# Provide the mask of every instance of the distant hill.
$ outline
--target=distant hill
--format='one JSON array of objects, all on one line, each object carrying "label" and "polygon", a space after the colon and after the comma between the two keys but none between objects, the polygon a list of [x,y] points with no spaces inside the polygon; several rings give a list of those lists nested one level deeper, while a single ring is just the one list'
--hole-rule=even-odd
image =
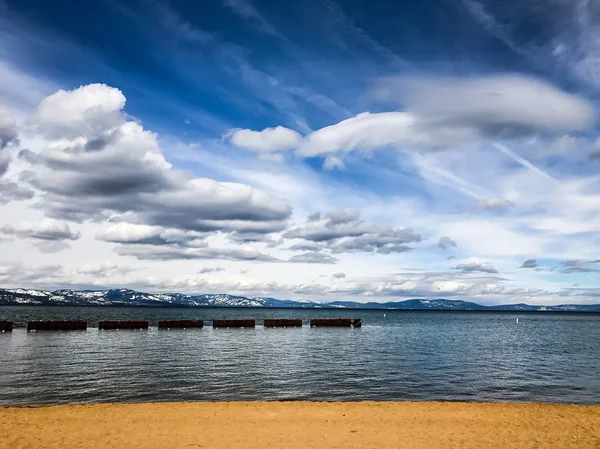
[{"label": "distant hill", "polygon": [[44,305],[48,306],[61,305],[143,306],[219,307],[264,307],[309,308],[364,309],[432,310],[495,311],[560,311],[583,312],[600,312],[600,305],[577,305],[573,304],[552,306],[535,306],[524,304],[517,304],[490,306],[459,300],[437,299],[413,299],[390,302],[374,302],[362,303],[350,301],[316,302],[306,302],[260,297],[251,298],[224,294],[187,295],[179,293],[171,293],[157,294],[140,292],[128,289],[88,290],[61,290],[49,291],[26,289],[0,289],[0,305]]}]

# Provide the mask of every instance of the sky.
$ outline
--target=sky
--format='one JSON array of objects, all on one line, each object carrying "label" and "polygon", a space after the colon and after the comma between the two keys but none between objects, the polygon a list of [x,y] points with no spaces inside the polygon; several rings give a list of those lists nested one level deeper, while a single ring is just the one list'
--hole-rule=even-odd
[{"label": "sky", "polygon": [[600,3],[584,0],[425,0],[421,1],[301,0],[290,2],[259,0],[54,0],[0,0],[0,286],[7,288],[74,289],[130,288],[150,292],[221,293],[303,300],[397,301],[412,298],[448,298],[482,303],[581,304],[600,303]]}]

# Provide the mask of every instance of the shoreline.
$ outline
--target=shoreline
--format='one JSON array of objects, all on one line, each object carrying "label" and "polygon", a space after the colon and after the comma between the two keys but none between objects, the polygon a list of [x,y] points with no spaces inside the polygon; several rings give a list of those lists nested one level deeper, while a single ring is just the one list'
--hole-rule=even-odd
[{"label": "shoreline", "polygon": [[0,426],[3,430],[0,447],[70,447],[87,448],[120,447],[136,448],[149,447],[187,448],[194,447],[227,448],[242,447],[251,449],[268,447],[295,448],[371,448],[391,447],[414,448],[550,448],[563,447],[600,448],[600,406],[528,403],[416,402],[292,402],[173,402],[126,404],[62,405],[31,407],[0,407]]}]

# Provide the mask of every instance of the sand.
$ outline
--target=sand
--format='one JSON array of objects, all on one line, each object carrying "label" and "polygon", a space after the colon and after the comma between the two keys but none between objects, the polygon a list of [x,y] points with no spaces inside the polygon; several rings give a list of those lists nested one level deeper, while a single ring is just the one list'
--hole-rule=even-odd
[{"label": "sand", "polygon": [[255,402],[231,403],[166,403],[119,405],[90,405],[29,408],[0,408],[0,448],[250,448],[462,448],[600,448],[600,407],[565,405],[446,403],[378,403],[370,402],[348,403],[323,403],[301,402],[273,403]]}]

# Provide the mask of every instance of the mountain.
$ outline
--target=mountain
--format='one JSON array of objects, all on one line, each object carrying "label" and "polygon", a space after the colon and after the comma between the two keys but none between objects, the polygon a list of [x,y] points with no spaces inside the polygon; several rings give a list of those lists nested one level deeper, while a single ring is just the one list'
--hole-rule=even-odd
[{"label": "mountain", "polygon": [[536,306],[524,304],[517,304],[490,306],[459,300],[435,299],[413,299],[383,303],[375,302],[361,303],[349,301],[317,302],[305,302],[264,297],[251,298],[224,294],[187,295],[179,293],[151,294],[127,289],[90,290],[61,290],[49,291],[26,289],[0,289],[0,305],[90,305],[113,306],[171,306],[194,307],[264,307],[364,309],[434,310],[493,311],[561,311],[584,312],[600,312],[600,305],[578,305],[572,304],[552,306]]}]

